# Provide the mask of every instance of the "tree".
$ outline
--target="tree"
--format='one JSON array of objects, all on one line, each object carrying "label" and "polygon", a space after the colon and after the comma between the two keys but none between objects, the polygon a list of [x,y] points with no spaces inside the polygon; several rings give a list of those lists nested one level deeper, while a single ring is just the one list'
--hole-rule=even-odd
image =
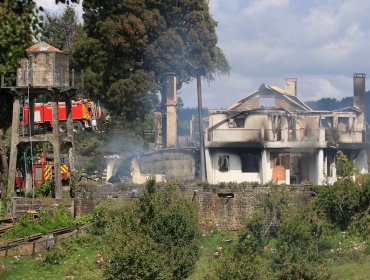
[{"label": "tree", "polygon": [[342,151],[338,151],[337,154],[337,162],[336,166],[337,170],[337,175],[341,177],[342,178],[348,178],[354,175],[355,174],[355,170],[353,164]]},{"label": "tree", "polygon": [[71,47],[72,38],[76,34],[76,30],[78,26],[78,22],[77,17],[75,10],[72,6],[67,6],[62,15],[53,14],[46,12],[41,33],[40,40],[44,41],[61,50],[66,51]]},{"label": "tree", "polygon": [[[215,31],[216,24],[209,12],[208,1],[204,0],[161,1],[153,0],[125,1],[91,0],[83,1],[85,28],[87,36],[90,40],[90,57],[105,57],[104,61],[100,60],[99,66],[103,73],[101,80],[103,85],[101,89],[108,107],[113,111],[117,113],[122,110],[117,104],[109,101],[112,95],[108,96],[112,86],[119,80],[133,80],[135,72],[142,71],[153,74],[147,77],[157,84],[162,96],[162,106],[164,103],[165,86],[164,79],[167,72],[175,72],[178,79],[177,87],[181,88],[181,84],[189,82],[194,77],[202,76],[209,80],[214,79],[215,74],[228,72],[229,66],[225,57],[222,52],[217,46],[217,37]],[[92,69],[94,62],[87,56],[80,65],[86,68],[90,67],[93,73],[99,73],[98,69]],[[74,56],[78,57],[86,51],[86,46],[82,46],[74,51]],[[117,99],[124,99],[125,91],[114,91]],[[147,93],[137,84],[136,95],[140,94],[144,97]]]},{"label": "tree", "polygon": [[5,0],[0,3],[0,16],[2,24],[0,26],[0,72],[4,73],[7,71],[13,71],[17,68],[19,59],[23,56],[25,50],[31,43],[33,32],[31,31],[37,29],[38,18],[34,14],[36,7],[35,3],[31,0],[19,1],[9,0]]}]

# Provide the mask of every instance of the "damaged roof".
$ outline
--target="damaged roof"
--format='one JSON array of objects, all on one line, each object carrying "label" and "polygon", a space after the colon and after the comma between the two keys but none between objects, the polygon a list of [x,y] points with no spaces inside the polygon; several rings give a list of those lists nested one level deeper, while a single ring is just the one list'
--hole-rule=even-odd
[{"label": "damaged roof", "polygon": [[287,101],[292,104],[297,108],[297,110],[309,111],[313,111],[311,108],[297,97],[290,94],[286,91],[276,86],[267,86],[263,84],[258,88],[259,89],[248,96],[240,100],[228,108],[228,110],[237,110],[243,107],[244,104],[249,100],[256,95],[261,94],[265,96],[274,95],[278,95],[282,97]]}]

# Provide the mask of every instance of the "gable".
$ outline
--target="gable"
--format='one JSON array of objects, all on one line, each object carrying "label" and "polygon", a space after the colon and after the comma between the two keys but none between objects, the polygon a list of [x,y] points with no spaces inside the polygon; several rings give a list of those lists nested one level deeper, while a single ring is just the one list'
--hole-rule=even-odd
[{"label": "gable", "polygon": [[295,96],[287,95],[283,93],[283,90],[280,91],[276,90],[276,87],[269,87],[262,84],[258,90],[247,97],[239,101],[235,104],[229,107],[228,110],[235,110],[239,111],[250,110],[258,108],[280,108],[284,109],[288,111],[311,111],[312,109],[299,99]]}]

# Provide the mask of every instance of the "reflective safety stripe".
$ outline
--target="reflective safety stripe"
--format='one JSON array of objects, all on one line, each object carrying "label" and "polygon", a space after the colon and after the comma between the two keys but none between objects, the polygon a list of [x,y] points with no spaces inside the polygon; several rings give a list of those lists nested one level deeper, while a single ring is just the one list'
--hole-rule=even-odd
[{"label": "reflective safety stripe", "polygon": [[83,117],[85,120],[89,120],[90,118],[89,112],[87,106],[84,104],[82,104],[82,111]]},{"label": "reflective safety stripe", "polygon": [[62,164],[60,167],[60,170],[61,174],[66,173],[68,173],[69,170],[67,165],[66,164]]},{"label": "reflective safety stripe", "polygon": [[51,165],[47,165],[44,167],[43,176],[44,180],[50,180],[52,176],[52,167]]}]

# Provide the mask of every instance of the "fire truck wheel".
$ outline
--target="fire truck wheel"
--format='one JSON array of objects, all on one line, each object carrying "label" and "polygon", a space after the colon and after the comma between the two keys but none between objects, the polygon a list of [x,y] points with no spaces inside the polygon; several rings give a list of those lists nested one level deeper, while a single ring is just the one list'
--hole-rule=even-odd
[{"label": "fire truck wheel", "polygon": [[73,121],[73,128],[74,132],[78,132],[84,130],[84,127],[82,123],[80,122],[75,121],[74,123]]},{"label": "fire truck wheel", "polygon": [[59,132],[63,133],[67,131],[67,126],[65,122],[60,122],[59,125]]}]

